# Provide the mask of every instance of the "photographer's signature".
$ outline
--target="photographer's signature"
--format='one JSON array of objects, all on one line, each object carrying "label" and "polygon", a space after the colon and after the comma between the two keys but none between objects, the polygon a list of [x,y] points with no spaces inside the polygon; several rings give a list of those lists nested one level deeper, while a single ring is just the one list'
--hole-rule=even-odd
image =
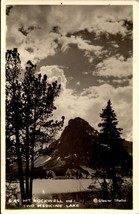
[{"label": "photographer's signature", "polygon": [[[104,199],[94,198],[93,201],[95,204],[98,203],[110,203],[113,201],[110,199]],[[114,202],[121,203],[126,202],[126,199],[114,199]]]}]

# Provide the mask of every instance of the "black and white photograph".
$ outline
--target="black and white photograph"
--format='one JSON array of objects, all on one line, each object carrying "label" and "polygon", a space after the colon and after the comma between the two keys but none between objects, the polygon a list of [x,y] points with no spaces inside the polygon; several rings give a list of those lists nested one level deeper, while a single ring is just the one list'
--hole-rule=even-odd
[{"label": "black and white photograph", "polygon": [[63,209],[108,209],[133,210],[133,104],[133,25],[133,4],[127,4],[55,4],[39,4],[38,0],[36,4],[7,4],[5,8],[6,35],[5,42],[6,46],[5,55],[5,179],[5,210],[11,210],[22,209],[26,210]]}]

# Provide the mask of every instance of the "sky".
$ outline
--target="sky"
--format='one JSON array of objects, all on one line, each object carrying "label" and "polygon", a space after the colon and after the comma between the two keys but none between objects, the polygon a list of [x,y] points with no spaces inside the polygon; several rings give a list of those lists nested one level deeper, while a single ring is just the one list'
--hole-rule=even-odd
[{"label": "sky", "polygon": [[100,114],[107,104],[107,102],[110,98],[118,120],[118,127],[123,128],[123,132],[122,136],[127,140],[132,140],[132,61],[133,57],[132,42],[133,9],[131,5],[55,5],[16,5],[12,6],[7,6],[6,13],[6,49],[18,48],[23,69],[28,59],[37,64],[37,73],[46,74],[50,83],[56,80],[61,84],[61,91],[59,97],[54,101],[57,108],[54,113],[54,117],[58,119],[65,115],[65,127],[68,123],[69,119],[80,117],[86,120],[93,127],[98,130],[98,124],[100,121]]}]

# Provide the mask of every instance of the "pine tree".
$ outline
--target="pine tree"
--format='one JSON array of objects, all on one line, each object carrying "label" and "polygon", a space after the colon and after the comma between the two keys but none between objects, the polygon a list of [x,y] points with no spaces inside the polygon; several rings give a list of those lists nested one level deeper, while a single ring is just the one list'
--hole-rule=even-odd
[{"label": "pine tree", "polygon": [[62,127],[64,122],[64,117],[62,117],[60,121],[53,121],[53,112],[56,108],[54,104],[55,98],[59,95],[60,89],[60,85],[56,82],[49,84],[47,81],[47,76],[36,75],[36,66],[30,61],[28,61],[25,70],[26,70],[23,79],[18,79],[21,72],[21,63],[19,54],[16,48],[13,50],[8,50],[6,54],[6,148],[7,150],[6,155],[7,163],[9,163],[9,159],[12,158],[14,163],[16,162],[18,167],[18,177],[20,185],[20,189],[22,204],[26,201],[28,202],[32,202],[33,183],[34,173],[34,162],[43,152],[46,148],[45,144],[53,142],[55,136]]},{"label": "pine tree", "polygon": [[24,188],[23,171],[22,150],[22,145],[20,142],[20,133],[22,126],[22,121],[21,117],[22,113],[21,104],[21,85],[18,79],[21,71],[21,63],[19,54],[16,48],[12,50],[7,50],[6,55],[6,156],[7,164],[9,164],[9,161],[12,160],[12,162],[16,162],[18,167],[18,177],[20,185],[20,191],[22,200],[24,197]]},{"label": "pine tree", "polygon": [[[101,171],[103,178],[103,184],[106,184],[106,178],[110,178],[112,183],[111,188],[111,194],[112,202],[114,202],[115,197],[120,197],[120,185],[121,180],[118,174],[118,177],[117,175],[117,171],[121,166],[124,159],[125,149],[123,145],[123,140],[121,137],[121,133],[122,129],[117,127],[118,123],[117,117],[112,107],[112,104],[110,100],[109,100],[106,107],[102,111],[102,113],[100,113],[101,121],[98,125],[100,128],[100,132],[98,136],[98,140],[96,148],[97,150],[97,164],[101,170]],[[107,197],[106,193],[105,195],[104,197]],[[108,194],[108,189],[105,193],[107,192]],[[105,185],[101,186],[104,187],[104,186]]]}]

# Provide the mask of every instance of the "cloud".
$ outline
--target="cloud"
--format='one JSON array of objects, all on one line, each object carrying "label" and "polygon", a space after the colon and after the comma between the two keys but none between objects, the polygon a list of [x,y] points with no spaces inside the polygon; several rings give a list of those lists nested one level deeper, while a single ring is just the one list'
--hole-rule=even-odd
[{"label": "cloud", "polygon": [[23,25],[18,28],[19,32],[20,32],[25,36],[26,36],[32,31],[36,29],[41,29],[41,27],[36,25],[37,24],[34,24],[27,27],[24,27]]},{"label": "cloud", "polygon": [[[62,46],[62,50],[65,51],[69,48],[70,44],[76,44],[80,50],[86,51],[85,55],[88,59],[90,63],[94,60],[90,53],[94,53],[95,55],[99,56],[102,48],[101,46],[97,46],[90,44],[88,40],[84,40],[80,37],[72,37],[68,38],[65,36],[68,32],[72,33],[77,32],[81,30],[88,29],[88,31],[94,31],[98,37],[100,35],[103,33],[108,34],[116,34],[120,33],[125,38],[129,30],[131,31],[125,22],[132,22],[132,6],[114,6],[78,5],[70,5],[59,6],[55,5],[51,6],[45,5],[47,6],[19,5],[14,7],[12,13],[10,14],[10,18],[7,18],[7,48],[12,48],[17,47],[22,52],[27,48],[25,44],[29,39],[30,43],[29,46],[34,49],[34,55],[30,54],[31,58],[39,59],[47,58],[47,56],[54,54],[57,47],[56,40],[59,39],[59,41]],[[26,55],[26,51],[25,51],[24,56]]]},{"label": "cloud", "polygon": [[124,85],[122,84],[130,85],[130,84],[132,80],[132,78],[127,78],[129,77],[126,78],[122,79],[124,78],[120,78],[112,80],[114,84],[115,83],[117,84],[121,84]]},{"label": "cloud", "polygon": [[119,123],[119,127],[123,128],[123,135],[127,140],[132,140],[132,129],[131,131],[132,123],[132,85],[124,87],[115,88],[111,85],[107,84],[103,84],[100,86],[94,86],[84,89],[81,94],[76,94],[75,91],[66,87],[67,83],[67,80],[64,73],[64,68],[55,65],[51,66],[45,66],[41,67],[39,73],[46,74],[50,83],[57,80],[62,86],[62,89],[58,98],[56,98],[55,104],[57,109],[54,113],[54,117],[57,119],[61,117],[62,115],[65,116],[65,127],[68,123],[68,120],[79,116],[88,121],[94,128],[98,130],[98,124],[100,121],[99,115],[104,107],[106,106],[108,99],[112,99],[111,100],[113,104],[113,108],[116,112]]},{"label": "cloud", "polygon": [[18,28],[19,32],[20,32],[25,36],[27,36],[29,32],[29,31],[22,26]]},{"label": "cloud", "polygon": [[46,74],[48,78],[48,82],[51,83],[55,81],[57,81],[60,85],[61,83],[62,90],[66,88],[67,79],[66,78],[64,74],[64,72],[63,68],[57,65],[52,65],[50,66],[43,66],[41,67],[39,72],[37,72],[42,74],[42,75]]},{"label": "cloud", "polygon": [[[55,41],[55,39],[58,37],[54,34],[52,32],[50,36],[46,35],[42,38],[34,38],[33,34],[32,37],[28,37],[27,39],[23,39],[22,43],[19,45],[18,50],[20,54],[21,58],[22,66],[24,66],[28,60],[30,60],[34,63],[38,63],[41,60],[48,57],[48,56],[52,56],[55,55],[58,45]],[[9,48],[14,48],[14,46],[12,43]]]},{"label": "cloud", "polygon": [[[29,30],[19,29],[21,30],[24,37],[22,38],[20,34],[20,41],[21,41],[18,48],[22,56],[24,56],[22,60],[25,64],[28,59],[29,59],[36,63],[43,59],[53,55],[55,54],[59,45],[61,45],[61,50],[64,52],[68,50],[72,44],[77,45],[78,49],[84,51],[84,56],[87,57],[89,62],[93,62],[92,54],[96,56],[98,56],[102,54],[102,46],[94,45],[90,44],[90,41],[82,39],[81,37],[73,36],[70,37],[62,36],[59,34],[51,32],[47,33],[42,37],[36,37],[33,32],[30,37],[28,34],[33,30],[27,31]],[[18,38],[19,36],[18,31],[16,34],[14,31],[15,35],[14,37]],[[10,44],[10,48],[14,48],[14,44]],[[24,36],[28,36],[27,38]],[[16,46],[18,46],[17,43]]]},{"label": "cloud", "polygon": [[108,58],[104,60],[96,66],[97,70],[97,75],[100,76],[106,76],[110,77],[111,76],[115,77],[126,78],[127,76],[131,76],[132,74],[132,58],[128,58],[125,60],[122,56],[118,58],[112,57]]},{"label": "cloud", "polygon": [[[6,43],[7,49],[12,49],[16,47],[19,51],[22,57],[23,66],[25,64],[27,60],[31,60],[36,63],[36,62],[41,60],[42,59],[43,59],[49,55],[51,56],[51,55],[55,54],[56,43],[53,40],[56,38],[52,36],[52,33],[48,36],[50,29],[47,23],[47,15],[48,17],[50,7],[48,6],[44,7],[29,5],[15,5],[12,12],[10,15],[10,19],[9,16],[6,21],[7,28],[6,39]],[[30,48],[34,49],[34,53],[30,52],[30,54],[26,49]]]},{"label": "cloud", "polygon": [[76,32],[80,30],[87,29],[90,31],[94,30],[98,36],[101,32],[105,33],[116,34],[118,33],[124,36],[125,36],[128,30],[125,26],[124,24],[124,20],[131,21],[132,19],[132,6],[101,6],[89,6],[83,5],[85,6],[66,6],[62,7],[56,6],[52,7],[52,8],[48,17],[49,24],[50,23],[53,27],[58,22],[61,29],[61,33],[64,35],[68,32]]},{"label": "cloud", "polygon": [[61,50],[64,52],[69,49],[71,44],[73,44],[77,45],[78,49],[85,51],[84,57],[85,55],[88,59],[89,57],[89,61],[92,62],[92,60],[90,60],[91,56],[90,57],[91,53],[92,53],[96,55],[97,56],[99,56],[101,53],[102,48],[103,48],[102,46],[94,45],[90,44],[90,41],[82,39],[82,38],[78,36],[73,36],[73,35],[70,37],[63,36],[58,39],[59,43],[62,45]]},{"label": "cloud", "polygon": [[126,36],[129,31],[124,25],[124,23],[121,19],[121,21],[114,20],[116,21],[107,21],[107,17],[105,14],[104,17],[98,18],[95,20],[95,24],[92,26],[92,30],[96,33],[97,36],[101,35],[101,33],[105,33],[107,36],[108,38],[109,36],[109,34],[114,35],[120,34],[121,35],[124,37]]},{"label": "cloud", "polygon": [[120,77],[115,77],[107,78],[109,77],[104,78],[104,76],[101,76],[101,79],[97,79],[97,82],[100,84],[106,84],[106,83],[111,85],[115,85],[117,87],[123,86],[122,87],[131,85],[132,81],[132,76],[127,77],[129,76],[122,78],[124,77],[118,78]]},{"label": "cloud", "polygon": [[106,43],[111,44],[109,45],[115,48],[119,48],[119,45],[115,42],[117,41],[110,41]]}]

